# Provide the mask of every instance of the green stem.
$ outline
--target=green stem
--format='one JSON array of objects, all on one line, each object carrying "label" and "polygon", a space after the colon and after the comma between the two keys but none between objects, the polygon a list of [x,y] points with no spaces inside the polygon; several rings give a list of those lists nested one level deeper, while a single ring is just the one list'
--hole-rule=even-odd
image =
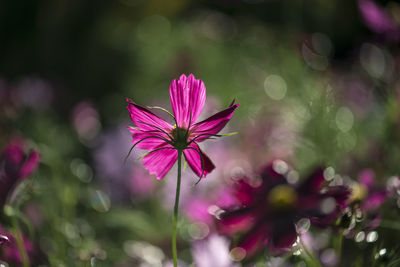
[{"label": "green stem", "polygon": [[177,181],[176,194],[174,207],[173,224],[172,246],[173,259],[174,267],[177,267],[177,253],[176,244],[177,224],[178,216],[179,198],[180,194],[181,174],[181,164],[182,150],[178,150],[178,164],[177,169],[178,167],[177,174]]},{"label": "green stem", "polygon": [[24,242],[22,237],[21,232],[19,228],[19,225],[16,218],[14,217],[12,218],[13,230],[14,236],[21,256],[22,264],[23,267],[28,267],[30,266],[28,257]]},{"label": "green stem", "polygon": [[309,251],[305,244],[303,242],[300,236],[300,245],[303,250],[309,261],[309,264],[307,265],[314,267],[320,267],[322,266],[319,261],[314,255],[311,251]]},{"label": "green stem", "polygon": [[338,248],[337,252],[338,254],[339,264],[341,261],[342,252],[343,242],[343,234],[344,236],[343,231],[345,230],[341,230],[339,235],[338,242]]}]

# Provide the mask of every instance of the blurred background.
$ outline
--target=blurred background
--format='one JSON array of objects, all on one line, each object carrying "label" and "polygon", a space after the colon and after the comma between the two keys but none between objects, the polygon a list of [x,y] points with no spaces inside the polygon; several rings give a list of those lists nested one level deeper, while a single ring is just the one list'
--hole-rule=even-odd
[{"label": "blurred background", "polygon": [[[230,253],[228,241],[216,234],[213,216],[217,208],[231,203],[230,185],[241,175],[252,175],[269,160],[282,157],[299,171],[293,176],[294,182],[316,165],[330,166],[347,179],[356,179],[363,169],[373,170],[380,186],[385,187],[390,178],[400,172],[399,78],[400,4],[395,1],[381,0],[337,1],[315,0],[222,0],[216,1],[106,0],[0,0],[0,146],[4,148],[11,139],[23,138],[28,147],[37,149],[41,155],[41,165],[21,190],[17,207],[22,210],[31,231],[25,231],[35,250],[40,250],[43,255],[39,261],[50,266],[169,266],[171,256],[170,245],[171,213],[175,192],[176,173],[174,169],[161,182],[148,174],[138,158],[143,152],[135,149],[125,165],[124,160],[132,144],[126,126],[132,125],[126,107],[125,96],[144,106],[160,106],[170,109],[168,84],[183,73],[194,75],[204,81],[208,93],[202,119],[224,108],[235,98],[241,104],[223,133],[239,132],[234,136],[204,143],[202,148],[216,164],[216,170],[194,188],[196,177],[188,168],[183,175],[179,248],[182,266],[235,266],[241,259]],[[371,254],[358,251],[372,251],[382,243],[369,246],[350,240],[344,253],[344,261],[356,253],[364,261],[370,260]],[[321,243],[315,248],[325,266],[336,266],[335,258],[329,252],[329,242]],[[386,247],[395,247],[397,241],[388,233],[384,243]],[[388,218],[397,218],[395,201],[387,210]]]}]

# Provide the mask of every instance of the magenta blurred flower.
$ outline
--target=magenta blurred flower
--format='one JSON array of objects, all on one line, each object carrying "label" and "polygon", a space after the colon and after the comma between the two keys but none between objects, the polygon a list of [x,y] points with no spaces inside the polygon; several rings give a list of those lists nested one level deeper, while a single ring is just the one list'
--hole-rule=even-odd
[{"label": "magenta blurred flower", "polygon": [[364,20],[366,25],[374,32],[383,36],[388,40],[393,41],[399,41],[400,35],[400,26],[396,22],[390,15],[390,14],[371,0],[359,0],[358,3],[361,14]]},{"label": "magenta blurred flower", "polygon": [[349,192],[344,186],[323,187],[325,181],[323,173],[323,169],[319,168],[300,184],[296,186],[288,183],[286,177],[290,174],[288,165],[284,161],[276,160],[271,164],[267,165],[261,173],[261,183],[256,187],[243,179],[238,182],[236,196],[242,205],[237,209],[228,211],[220,215],[219,228],[221,233],[229,235],[240,232],[244,233],[236,245],[240,250],[244,251],[247,257],[251,257],[265,247],[269,246],[269,250],[273,253],[279,253],[287,251],[294,243],[298,237],[295,224],[302,218],[308,219],[311,223],[322,226],[332,224],[345,205]]},{"label": "magenta blurred flower", "polygon": [[385,189],[381,189],[376,185],[375,178],[375,173],[369,169],[364,169],[359,175],[358,183],[356,182],[351,185],[352,192],[350,197],[349,202],[356,205],[360,207],[362,211],[366,212],[376,210],[385,202],[387,197],[387,193]]},{"label": "magenta blurred flower", "polygon": [[[15,238],[11,233],[7,232],[4,228],[0,226],[0,229],[1,237],[5,238],[6,242],[4,242],[1,244],[0,256],[0,260],[7,262],[9,264],[13,264],[9,266],[22,266],[22,258]],[[35,255],[34,254],[34,248],[32,243],[26,237],[22,236],[22,238],[28,258],[29,262],[33,262],[32,261]]]},{"label": "magenta blurred flower", "polygon": [[191,196],[185,201],[184,210],[186,217],[190,220],[194,222],[201,222],[206,224],[212,229],[214,229],[215,217],[225,209],[239,205],[239,201],[235,197],[232,188],[225,186],[213,191],[211,194],[205,195],[197,195]]},{"label": "magenta blurred flower", "polygon": [[130,99],[126,99],[129,103],[127,107],[132,120],[137,127],[128,127],[132,134],[134,146],[132,148],[136,146],[141,149],[150,150],[143,158],[143,163],[145,167],[151,174],[155,174],[158,179],[162,179],[172,167],[177,159],[178,155],[177,150],[183,150],[184,155],[187,162],[196,175],[203,178],[215,168],[213,163],[199,148],[198,143],[203,141],[211,137],[218,136],[218,132],[223,129],[231,118],[235,110],[239,105],[232,102],[228,108],[200,122],[195,123],[199,116],[203,108],[206,97],[206,89],[203,82],[196,78],[192,74],[187,77],[182,74],[179,79],[173,80],[170,86],[170,98],[174,116],[163,108],[162,110],[167,112],[174,118],[175,122],[174,126],[170,124],[147,109],[134,103]]},{"label": "magenta blurred flower", "polygon": [[0,170],[0,209],[1,211],[7,200],[7,198],[18,183],[27,177],[34,172],[38,165],[40,157],[38,151],[32,151],[27,154],[24,151],[22,143],[20,141],[16,141],[11,143],[7,146],[3,152],[1,161]]},{"label": "magenta blurred flower", "polygon": [[350,184],[351,194],[348,200],[348,206],[346,209],[342,219],[343,225],[346,229],[345,234],[348,237],[353,237],[356,232],[361,230],[368,232],[378,227],[381,221],[381,216],[379,212],[380,207],[388,199],[388,192],[384,189],[376,185],[375,180],[375,173],[369,169],[364,169],[359,175],[358,182],[354,182]]}]

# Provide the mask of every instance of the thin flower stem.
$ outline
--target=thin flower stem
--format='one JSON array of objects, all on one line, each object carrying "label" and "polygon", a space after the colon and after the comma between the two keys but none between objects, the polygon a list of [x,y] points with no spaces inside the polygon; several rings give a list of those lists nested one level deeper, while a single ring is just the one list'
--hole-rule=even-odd
[{"label": "thin flower stem", "polygon": [[315,267],[322,267],[322,266],[319,261],[315,256],[307,247],[302,240],[301,236],[299,239],[301,247],[305,253],[305,254],[310,262],[309,263],[310,266]]},{"label": "thin flower stem", "polygon": [[17,245],[21,257],[22,265],[24,267],[28,267],[30,266],[28,256],[23,239],[21,233],[17,219],[14,217],[12,218],[13,232]]},{"label": "thin flower stem", "polygon": [[181,166],[182,150],[178,150],[178,163],[177,169],[178,167],[177,174],[177,181],[176,194],[174,207],[173,224],[172,246],[173,260],[174,267],[177,267],[177,252],[176,245],[177,225],[178,216],[179,198],[180,194],[181,174]]},{"label": "thin flower stem", "polygon": [[343,234],[344,236],[343,230],[340,230],[340,233],[338,239],[338,247],[337,251],[338,257],[339,262],[341,262],[342,251],[343,243]]}]

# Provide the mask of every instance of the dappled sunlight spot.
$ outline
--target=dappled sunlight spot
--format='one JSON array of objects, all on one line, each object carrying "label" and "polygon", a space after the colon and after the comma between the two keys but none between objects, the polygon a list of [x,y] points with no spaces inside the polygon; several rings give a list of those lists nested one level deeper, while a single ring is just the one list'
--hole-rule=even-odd
[{"label": "dappled sunlight spot", "polygon": [[331,55],[333,50],[333,46],[332,42],[328,36],[322,33],[314,33],[311,38],[313,49],[314,47],[315,52],[322,56],[329,56]]},{"label": "dappled sunlight spot", "polygon": [[366,238],[366,240],[368,243],[372,243],[376,241],[377,241],[378,237],[378,233],[376,231],[372,231],[370,232],[369,232]]},{"label": "dappled sunlight spot", "polygon": [[246,250],[240,247],[234,247],[230,252],[230,258],[234,261],[240,261],[244,259],[246,255]]},{"label": "dappled sunlight spot", "polygon": [[386,185],[387,190],[390,194],[395,196],[398,195],[400,196],[400,178],[396,176],[392,176],[387,180]]},{"label": "dappled sunlight spot", "polygon": [[102,212],[108,212],[111,206],[111,202],[109,196],[105,193],[99,190],[95,190],[90,193],[91,197],[90,196],[90,201],[92,208],[93,208],[97,211]]},{"label": "dappled sunlight spot", "polygon": [[335,171],[333,167],[328,167],[324,170],[323,175],[325,180],[328,181],[328,182],[333,180],[335,176]]},{"label": "dappled sunlight spot", "polygon": [[9,238],[8,237],[4,235],[0,235],[0,245],[2,245],[9,242]]},{"label": "dappled sunlight spot", "polygon": [[71,246],[76,247],[80,246],[82,243],[82,239],[80,235],[76,226],[70,223],[65,222],[62,228],[62,230],[64,234],[67,238],[68,242]]},{"label": "dappled sunlight spot", "polygon": [[278,75],[273,74],[268,76],[267,76],[264,82],[264,88],[265,92],[271,99],[275,100],[279,100],[283,99],[286,95],[287,89],[287,85],[285,81],[282,77]]},{"label": "dappled sunlight spot", "polygon": [[313,52],[306,44],[303,44],[301,50],[303,57],[305,61],[309,67],[315,70],[322,71],[326,70],[329,65],[329,62],[327,57],[318,54]]},{"label": "dappled sunlight spot", "polygon": [[124,242],[123,247],[124,252],[129,256],[134,259],[138,259],[144,263],[148,264],[151,266],[162,266],[162,262],[165,258],[165,256],[162,250],[158,247],[152,245],[146,242],[142,242],[138,241],[129,240]]},{"label": "dappled sunlight spot", "polygon": [[138,39],[146,43],[151,44],[158,43],[168,38],[171,30],[171,25],[168,19],[162,16],[158,15],[155,15],[144,18],[137,27],[137,33]]},{"label": "dappled sunlight spot", "polygon": [[207,210],[207,211],[210,215],[215,216],[218,220],[220,217],[220,216],[224,211],[219,207],[215,205],[210,205]]},{"label": "dappled sunlight spot", "polygon": [[352,112],[349,108],[345,107],[341,107],[337,110],[335,119],[336,125],[340,131],[344,132],[345,133],[349,131],[350,131],[353,126],[354,122],[354,116]]},{"label": "dappled sunlight spot", "polygon": [[296,250],[295,248],[292,254],[295,256],[300,256],[302,253],[302,249],[297,247],[296,246]]},{"label": "dappled sunlight spot", "polygon": [[299,173],[297,171],[293,170],[291,170],[287,175],[286,180],[287,178],[288,183],[293,185],[297,184],[297,183],[299,180]]},{"label": "dappled sunlight spot", "polygon": [[77,159],[73,159],[70,164],[70,168],[71,172],[83,182],[88,183],[92,180],[93,176],[93,172],[90,166],[83,161],[83,160],[76,158]]},{"label": "dappled sunlight spot", "polygon": [[374,78],[382,78],[385,72],[385,66],[386,64],[385,55],[382,49],[381,49],[375,45],[370,43],[365,43],[361,46],[360,53],[360,61],[361,65],[365,70],[368,74]]},{"label": "dappled sunlight spot", "polygon": [[307,233],[311,225],[311,223],[309,219],[307,218],[302,218],[297,222],[296,227],[297,233],[302,234]]},{"label": "dappled sunlight spot", "polygon": [[73,124],[75,129],[78,134],[79,138],[82,143],[87,144],[95,138],[99,132],[101,128],[100,120],[99,119],[99,115],[97,111],[92,103],[88,101],[83,101],[76,105],[73,110],[72,114],[72,118]]},{"label": "dappled sunlight spot", "polygon": [[366,236],[364,231],[362,231],[358,232],[355,236],[354,239],[356,242],[360,242],[364,241],[364,240]]},{"label": "dappled sunlight spot", "polygon": [[289,168],[287,164],[287,163],[282,160],[275,160],[273,163],[272,168],[273,166],[274,171],[275,171],[280,174],[285,175]]},{"label": "dappled sunlight spot", "polygon": [[228,180],[238,180],[244,177],[249,176],[252,172],[252,167],[250,163],[247,160],[243,159],[236,159],[238,160],[233,160],[229,161],[227,165],[224,169],[224,177],[227,177]]},{"label": "dappled sunlight spot", "polygon": [[381,249],[376,253],[374,258],[377,259],[386,257],[388,254],[388,252],[386,248],[383,248]]},{"label": "dappled sunlight spot", "polygon": [[337,264],[339,260],[337,255],[334,249],[329,248],[325,250],[321,253],[320,259],[324,266],[334,266]]},{"label": "dappled sunlight spot", "polygon": [[193,223],[188,226],[188,233],[190,237],[194,240],[200,240],[205,238],[209,234],[210,230],[206,223],[199,222],[195,222],[197,223]]},{"label": "dappled sunlight spot", "polygon": [[334,210],[336,206],[336,202],[334,198],[332,197],[330,197],[325,199],[321,202],[320,207],[321,211],[325,214],[329,214],[334,211]]}]

